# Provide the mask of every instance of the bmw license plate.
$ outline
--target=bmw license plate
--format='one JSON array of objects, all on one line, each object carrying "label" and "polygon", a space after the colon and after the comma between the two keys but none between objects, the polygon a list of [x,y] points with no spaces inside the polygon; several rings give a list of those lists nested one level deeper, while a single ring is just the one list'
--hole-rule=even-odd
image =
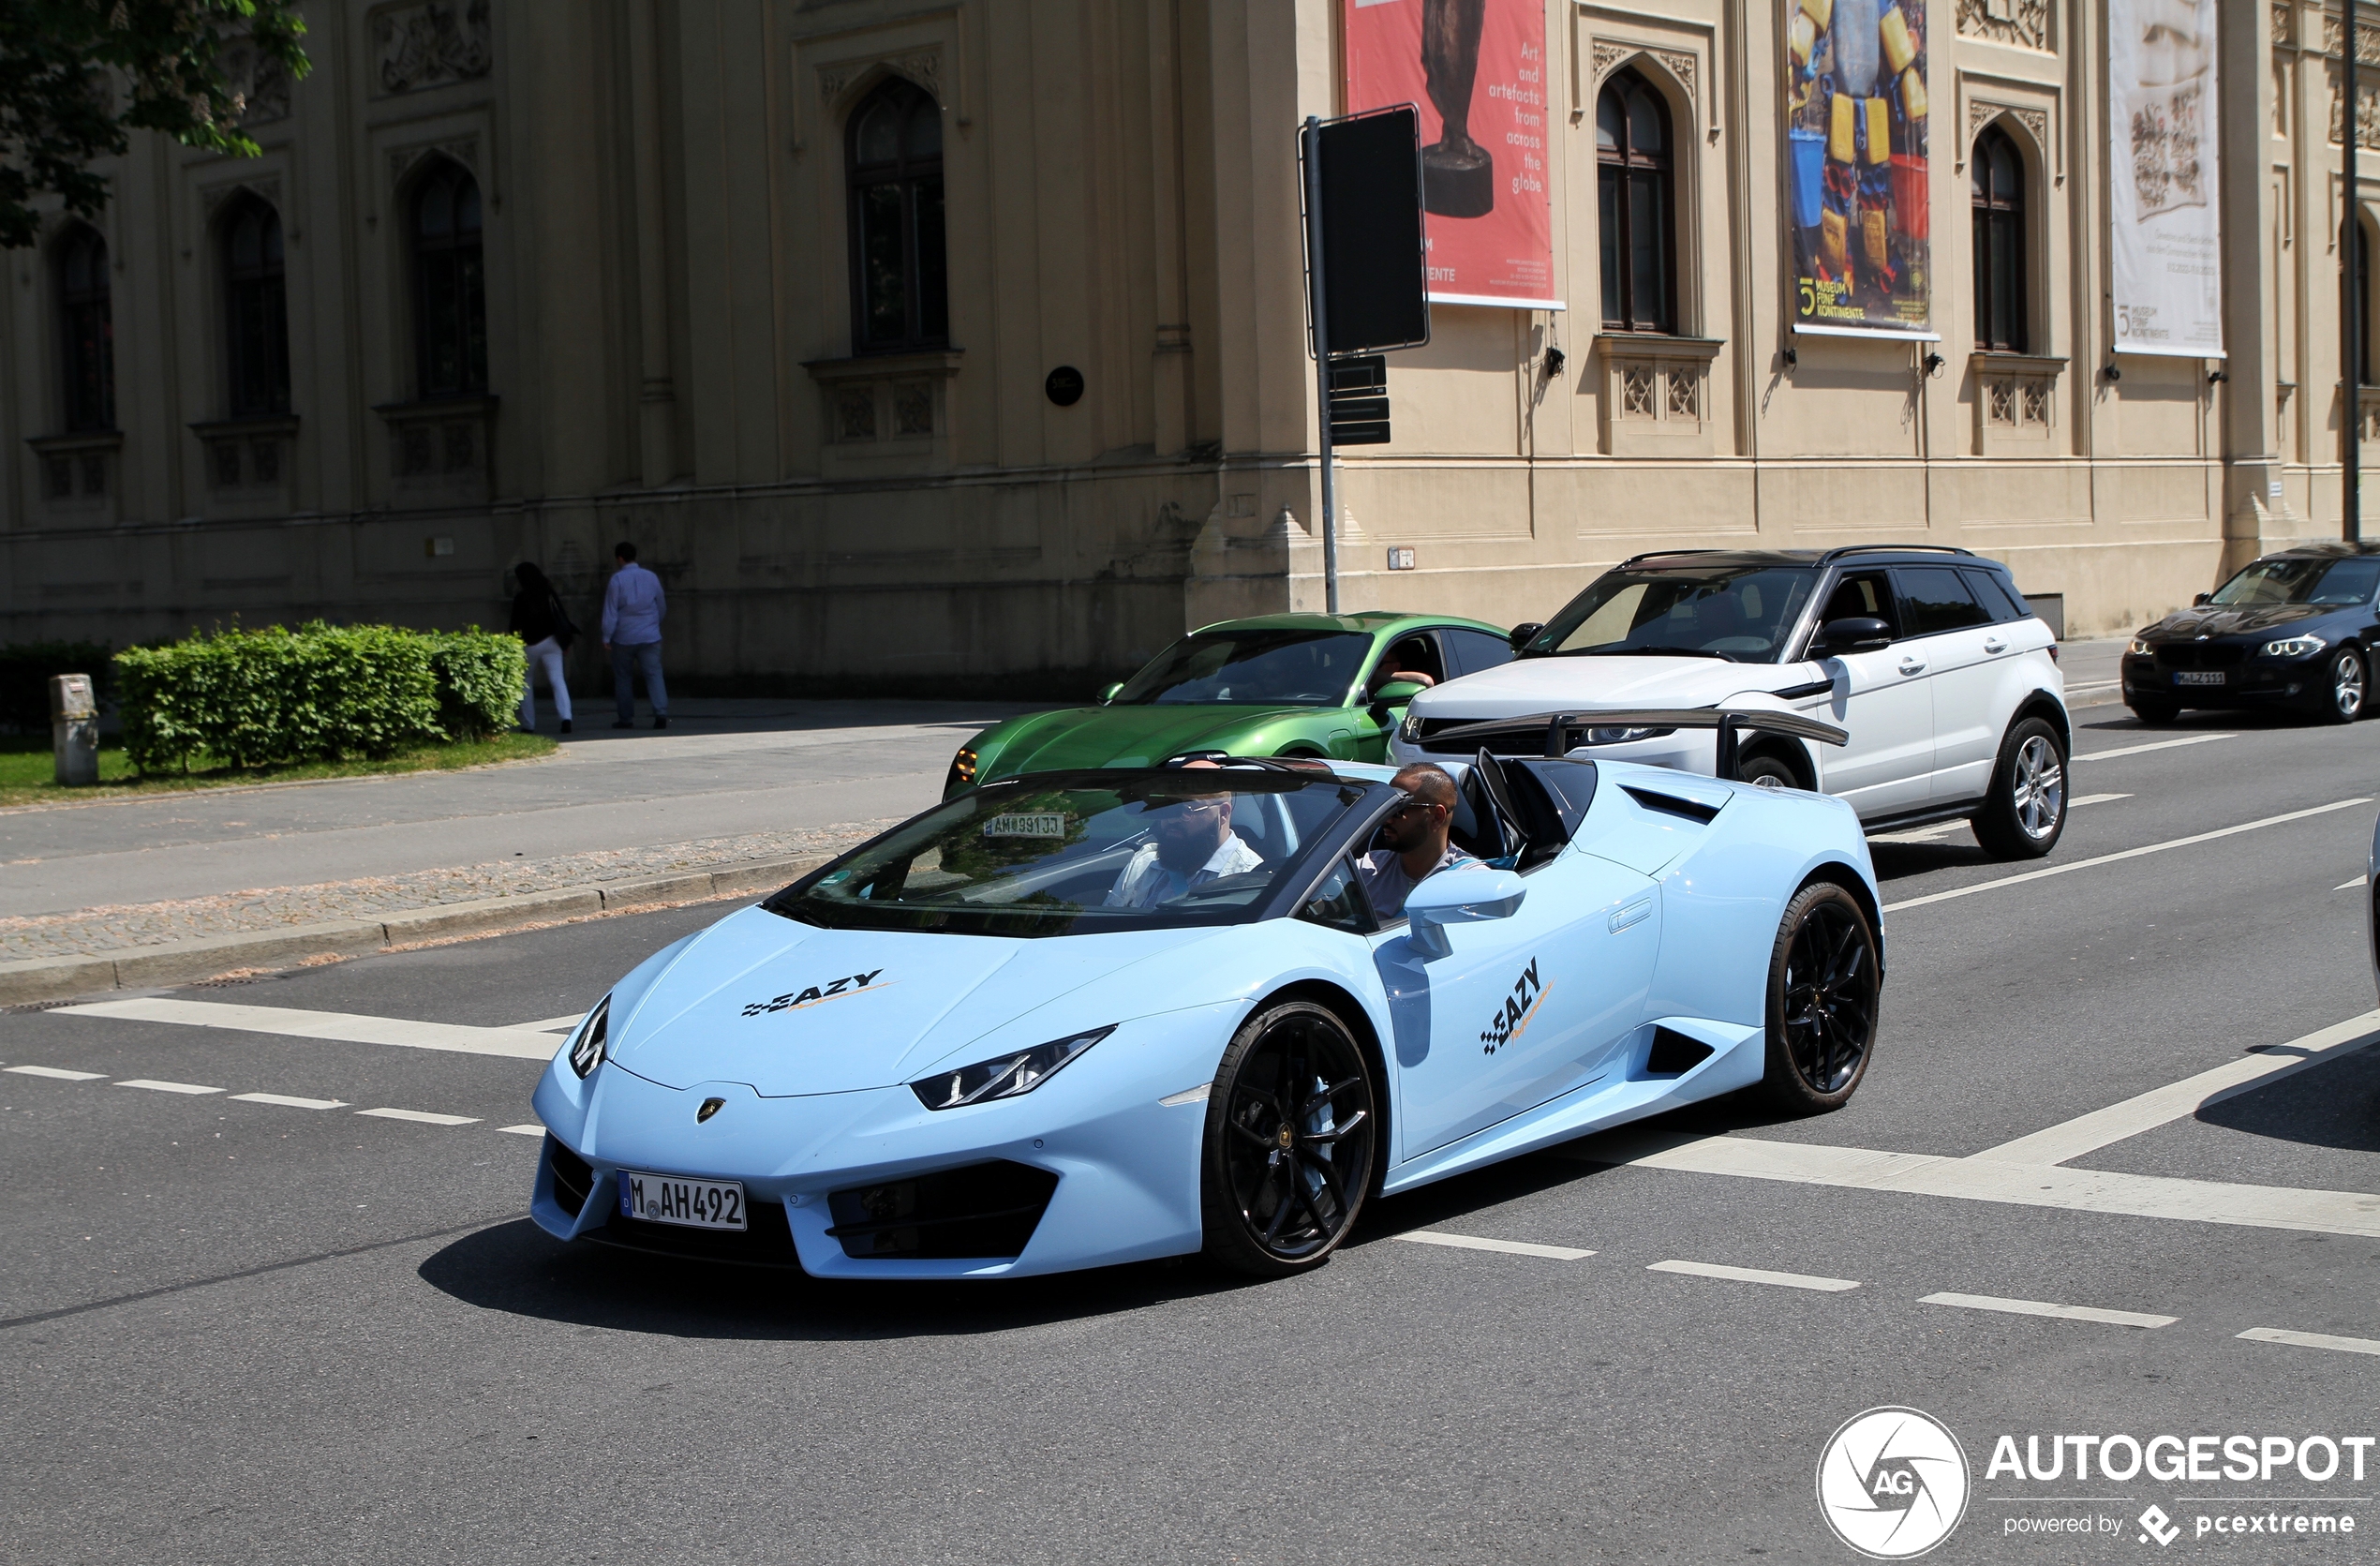
[{"label": "bmw license plate", "polygon": [[690,1179],[621,1170],[617,1175],[621,1216],[654,1222],[708,1230],[747,1231],[745,1193],[739,1182]]},{"label": "bmw license plate", "polygon": [[2220,687],[2225,683],[2225,672],[2219,670],[2178,671],[2173,676],[2176,686]]}]

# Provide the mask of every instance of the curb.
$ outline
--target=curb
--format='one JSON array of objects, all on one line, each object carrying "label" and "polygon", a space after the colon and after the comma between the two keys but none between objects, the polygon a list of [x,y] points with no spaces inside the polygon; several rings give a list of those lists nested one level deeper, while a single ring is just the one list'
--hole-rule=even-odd
[{"label": "curb", "polygon": [[0,1007],[59,1000],[116,989],[148,988],[202,980],[239,967],[287,966],[315,957],[363,955],[441,939],[465,938],[643,909],[745,896],[775,889],[836,857],[826,852],[737,863],[729,868],[533,892],[409,910],[376,919],[333,921],[290,929],[236,933],[126,949],[123,953],[0,962]]}]

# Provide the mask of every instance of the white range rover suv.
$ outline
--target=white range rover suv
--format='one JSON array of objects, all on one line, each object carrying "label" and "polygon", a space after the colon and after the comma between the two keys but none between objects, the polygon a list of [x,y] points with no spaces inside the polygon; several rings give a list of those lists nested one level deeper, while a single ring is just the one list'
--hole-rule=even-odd
[{"label": "white range rover suv", "polygon": [[[2003,564],[1947,546],[1889,545],[1811,551],[1684,550],[1635,557],[1599,577],[1547,623],[1514,629],[1515,662],[1420,693],[1391,741],[1398,763],[1476,753],[1483,736],[1455,733],[1467,723],[1572,715],[1577,755],[1651,763],[1710,775],[1717,769],[1720,740],[1711,728],[1594,727],[1593,712],[1695,708],[1792,712],[1837,725],[1850,737],[1840,749],[1751,728],[1736,751],[1733,776],[1760,785],[1823,791],[1850,801],[1870,833],[1966,818],[1986,849],[2002,858],[2038,858],[2053,848],[2065,824],[2071,731],[2053,634],[2024,601]],[[1543,742],[1511,730],[1487,738],[1487,750],[1537,752]]]}]

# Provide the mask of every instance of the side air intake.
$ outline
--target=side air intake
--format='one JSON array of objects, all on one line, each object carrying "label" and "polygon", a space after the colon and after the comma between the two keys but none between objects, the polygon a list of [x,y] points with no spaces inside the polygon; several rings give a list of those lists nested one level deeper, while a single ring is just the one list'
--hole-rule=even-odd
[{"label": "side air intake", "polygon": [[1711,1047],[1667,1027],[1657,1027],[1645,1067],[1646,1076],[1680,1076],[1698,1066],[1714,1052]]}]

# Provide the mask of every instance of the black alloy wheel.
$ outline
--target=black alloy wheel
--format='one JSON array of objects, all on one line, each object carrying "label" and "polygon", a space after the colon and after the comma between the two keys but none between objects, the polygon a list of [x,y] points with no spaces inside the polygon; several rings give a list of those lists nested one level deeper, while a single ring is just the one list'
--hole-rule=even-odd
[{"label": "black alloy wheel", "polygon": [[1374,1175],[1377,1117],[1374,1074],[1361,1048],[1338,1015],[1312,1002],[1295,1001],[1265,1008],[1243,1024],[1225,1051],[1208,1101],[1202,1178],[1205,1250],[1210,1257],[1241,1272],[1274,1278],[1320,1266],[1349,1230],[1369,1194]]},{"label": "black alloy wheel", "polygon": [[2048,855],[2061,836],[2067,816],[2067,748],[2058,730],[2043,718],[2024,718],[2013,724],[2004,738],[1983,809],[1970,820],[1977,840],[1991,856],[2002,859],[2034,858]]},{"label": "black alloy wheel", "polygon": [[1867,1071],[1878,1026],[1882,964],[1870,921],[1856,896],[1837,883],[1820,881],[1805,887],[1787,906],[1773,950],[1768,988],[1764,1096],[1778,1111],[1799,1114],[1833,1110],[1849,1101]]},{"label": "black alloy wheel", "polygon": [[2368,700],[2369,671],[2362,654],[2353,647],[2339,648],[2325,666],[2325,674],[2315,693],[2314,713],[2323,721],[2333,723],[2354,723],[2363,713]]}]

